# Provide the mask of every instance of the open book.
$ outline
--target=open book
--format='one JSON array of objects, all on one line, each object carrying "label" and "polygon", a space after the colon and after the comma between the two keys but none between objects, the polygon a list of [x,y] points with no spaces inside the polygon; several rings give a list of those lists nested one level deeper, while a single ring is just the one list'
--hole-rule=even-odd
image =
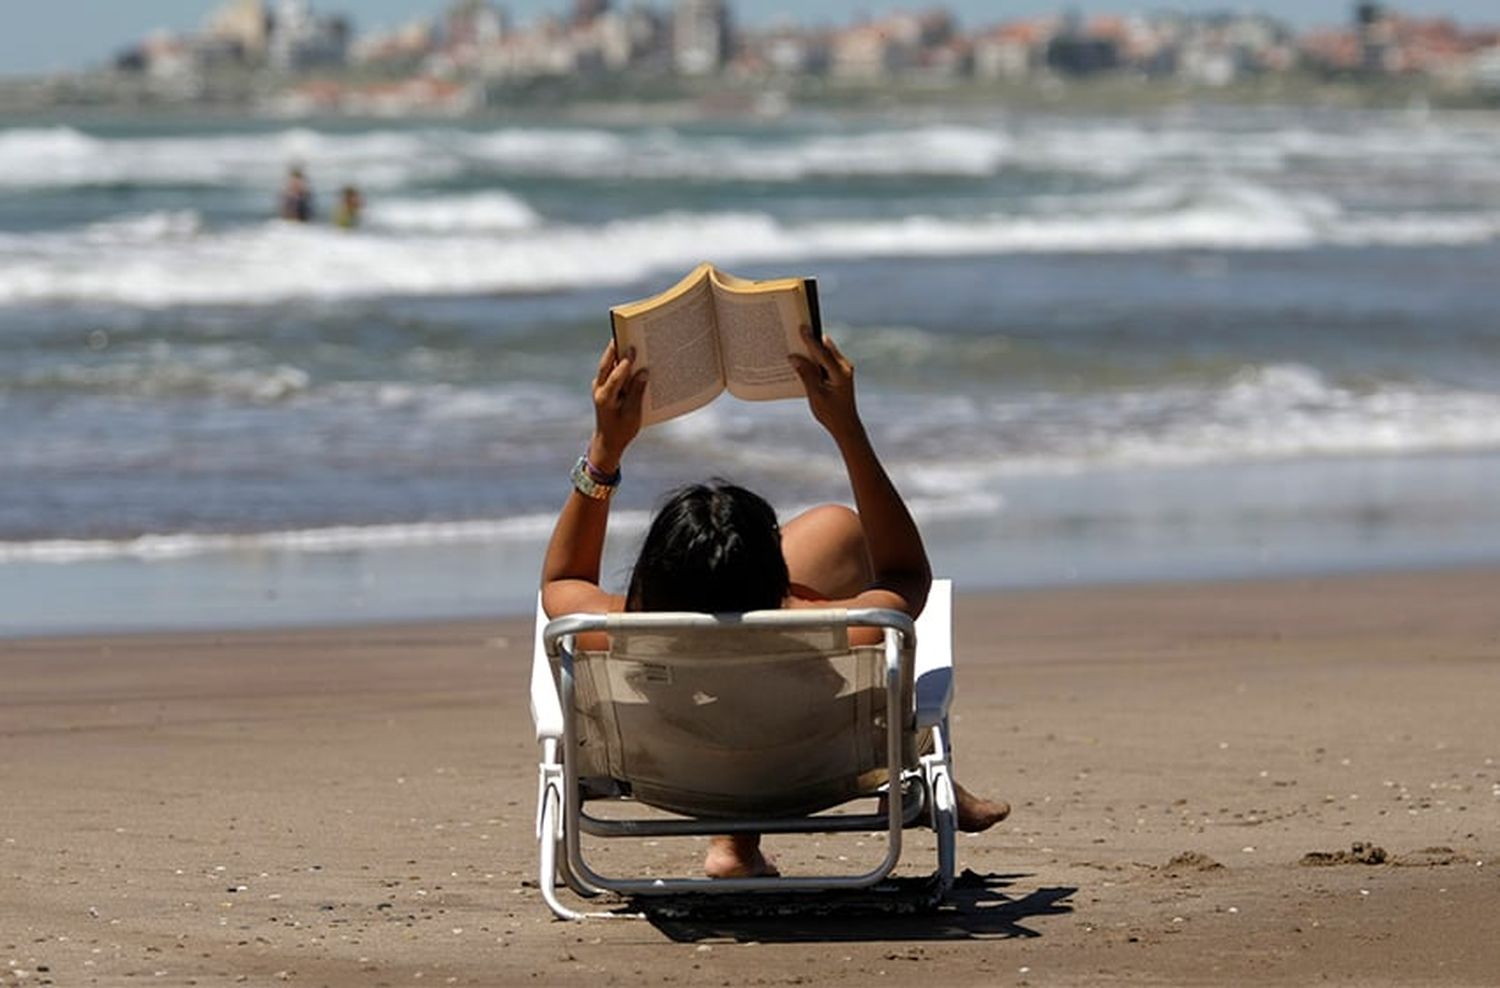
[{"label": "open book", "polygon": [[613,307],[610,311],[617,351],[622,354],[635,347],[637,367],[651,370],[644,401],[644,424],[654,424],[689,412],[711,402],[723,389],[744,400],[767,400],[802,396],[805,390],[787,358],[790,353],[808,353],[799,328],[810,325],[815,336],[822,334],[815,280],[810,278],[740,279],[704,262],[667,291],[645,299]]}]

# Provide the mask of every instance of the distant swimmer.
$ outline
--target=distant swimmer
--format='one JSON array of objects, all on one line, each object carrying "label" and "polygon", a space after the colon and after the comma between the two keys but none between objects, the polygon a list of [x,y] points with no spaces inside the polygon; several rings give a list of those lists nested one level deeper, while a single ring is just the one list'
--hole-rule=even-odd
[{"label": "distant swimmer", "polygon": [[353,229],[359,225],[363,206],[362,196],[357,187],[352,185],[345,185],[341,192],[340,200],[333,213],[333,221],[336,226],[346,229]]},{"label": "distant swimmer", "polygon": [[301,168],[295,166],[290,169],[280,197],[279,215],[282,220],[301,223],[310,222],[313,217],[313,198],[311,188]]}]

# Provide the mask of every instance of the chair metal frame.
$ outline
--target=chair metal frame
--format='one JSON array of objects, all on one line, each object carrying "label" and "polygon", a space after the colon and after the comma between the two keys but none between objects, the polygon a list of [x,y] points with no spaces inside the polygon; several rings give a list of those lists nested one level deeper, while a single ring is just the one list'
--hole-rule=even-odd
[{"label": "chair metal frame", "polygon": [[[951,773],[948,709],[952,695],[951,583],[935,580],[926,611],[915,624],[905,613],[883,609],[757,611],[740,614],[643,613],[571,614],[547,621],[539,600],[532,674],[532,713],[541,747],[536,834],[539,843],[538,882],[547,905],[559,919],[616,918],[641,914],[575,910],[558,899],[558,883],[589,899],[607,891],[628,897],[869,890],[890,876],[902,854],[902,830],[924,816],[937,835],[937,866],[932,876],[938,900],[950,889],[954,875],[956,802]],[[729,818],[651,817],[605,818],[586,813],[588,794],[580,783],[574,713],[574,644],[577,634],[618,630],[701,629],[728,635],[742,629],[825,629],[833,626],[881,628],[883,632],[883,682],[887,710],[905,714],[886,717],[885,746],[887,766],[900,766],[883,807],[875,812]],[[854,874],[775,876],[725,879],[612,877],[602,874],[583,857],[582,836],[625,837],[714,835],[730,833],[827,833],[884,831],[885,855],[873,868]],[[909,737],[919,730],[930,730],[929,750],[908,767],[902,758]],[[903,699],[903,680],[913,685]]]}]

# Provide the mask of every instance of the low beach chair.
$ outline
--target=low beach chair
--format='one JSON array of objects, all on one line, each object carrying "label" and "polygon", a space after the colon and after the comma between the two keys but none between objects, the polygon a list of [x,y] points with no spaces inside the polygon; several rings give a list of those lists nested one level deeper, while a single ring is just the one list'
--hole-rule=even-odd
[{"label": "low beach chair", "polygon": [[[643,903],[765,893],[850,893],[876,899],[912,884],[890,879],[901,855],[903,827],[925,821],[936,833],[937,869],[918,883],[928,907],[945,898],[954,876],[955,797],[950,772],[948,709],[952,694],[951,583],[936,580],[920,620],[886,609],[761,611],[742,614],[639,613],[571,614],[549,621],[538,605],[530,703],[541,749],[537,819],[540,888],[549,907],[562,920],[635,913],[575,911],[559,899],[559,884],[588,899],[606,892]],[[582,837],[639,839],[737,833],[872,833],[884,832],[885,856],[864,872],[727,879],[607,875],[585,858]],[[609,652],[576,650],[576,635],[595,630],[609,634]],[[856,627],[883,628],[883,645],[849,646],[848,631]],[[606,815],[588,812],[606,800],[622,803]],[[875,805],[859,813],[848,804],[864,798]]]}]

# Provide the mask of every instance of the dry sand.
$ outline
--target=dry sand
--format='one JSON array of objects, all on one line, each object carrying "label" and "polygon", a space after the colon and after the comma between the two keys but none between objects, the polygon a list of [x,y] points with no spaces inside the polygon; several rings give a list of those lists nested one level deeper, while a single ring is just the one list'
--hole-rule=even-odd
[{"label": "dry sand", "polygon": [[[525,691],[531,628],[523,621],[375,628],[0,642],[0,984],[275,984],[355,986],[458,984],[968,984],[1189,983],[1500,984],[1500,572],[1454,572],[1257,583],[1009,593],[959,599],[958,772],[973,788],[1009,797],[1017,812],[993,832],[960,840],[960,865],[976,873],[945,913],[927,918],[678,924],[553,922],[532,886],[535,761]],[[786,867],[837,853],[824,841],[791,837],[773,842]],[[641,851],[650,864],[693,864],[702,846],[670,843]],[[914,835],[907,860],[923,864],[930,839]]]}]

